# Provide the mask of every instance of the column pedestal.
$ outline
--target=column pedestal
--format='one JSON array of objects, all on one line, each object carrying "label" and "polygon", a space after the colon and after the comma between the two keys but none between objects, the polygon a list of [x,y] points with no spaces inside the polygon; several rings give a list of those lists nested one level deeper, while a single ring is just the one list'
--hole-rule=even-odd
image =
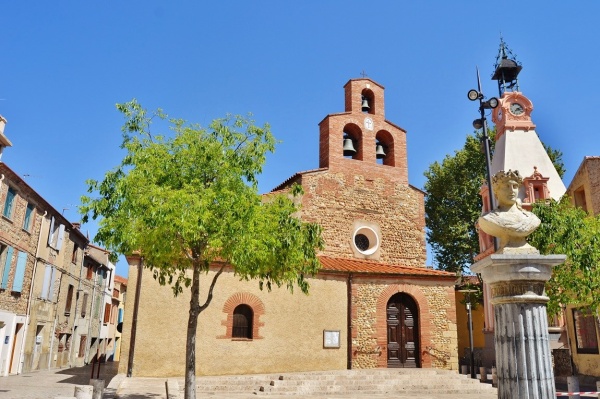
[{"label": "column pedestal", "polygon": [[492,301],[494,306],[496,365],[498,377],[498,399],[556,399],[555,385],[549,341],[546,305],[549,299],[544,293],[544,284],[551,278],[552,267],[564,262],[567,257],[563,255],[511,254],[494,254],[478,262],[471,267],[472,272],[481,274],[483,281],[490,285]]}]

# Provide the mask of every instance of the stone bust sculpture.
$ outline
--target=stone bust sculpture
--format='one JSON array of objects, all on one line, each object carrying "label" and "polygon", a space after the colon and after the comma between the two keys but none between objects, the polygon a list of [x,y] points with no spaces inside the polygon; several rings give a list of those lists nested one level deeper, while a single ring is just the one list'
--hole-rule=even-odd
[{"label": "stone bust sculpture", "polygon": [[493,191],[498,203],[497,208],[490,212],[483,214],[478,221],[479,226],[483,231],[492,236],[499,238],[499,247],[497,253],[503,254],[516,253],[514,254],[533,253],[539,253],[536,249],[527,243],[526,238],[539,226],[540,222],[539,218],[534,214],[525,210],[521,206],[521,202],[518,196],[518,191],[523,181],[518,171],[498,171],[492,178],[492,183]]}]

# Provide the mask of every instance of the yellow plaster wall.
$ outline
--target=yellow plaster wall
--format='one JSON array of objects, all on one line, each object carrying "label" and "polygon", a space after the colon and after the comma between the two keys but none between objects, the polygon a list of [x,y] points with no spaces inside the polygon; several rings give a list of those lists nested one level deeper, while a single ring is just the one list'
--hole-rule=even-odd
[{"label": "yellow plaster wall", "polygon": [[[577,373],[590,376],[600,377],[600,354],[588,354],[578,353],[576,348],[577,344],[575,333],[573,314],[574,306],[568,306],[566,310],[566,315],[567,327],[570,343],[572,348],[571,352]],[[597,341],[600,345],[600,327],[597,322],[596,329]]]},{"label": "yellow plaster wall", "polygon": [[[333,277],[310,279],[311,288],[308,296],[295,289],[293,294],[283,288],[275,288],[270,292],[259,290],[257,281],[241,282],[232,272],[224,272],[220,277],[215,288],[213,302],[199,317],[197,337],[197,375],[237,374],[316,370],[345,369],[347,360],[346,342],[347,336],[346,281],[342,278]],[[184,375],[186,334],[189,298],[186,292],[175,299],[169,286],[161,287],[152,277],[151,272],[145,269],[142,282],[133,372],[133,376],[180,376]],[[254,294],[262,301],[265,310],[258,322],[265,324],[258,329],[260,338],[249,341],[242,341],[222,338],[226,333],[227,314],[222,311],[227,298],[241,292]],[[126,320],[132,320],[137,271],[136,267],[130,267],[126,313]],[[323,349],[323,330],[340,330],[340,349]],[[123,333],[120,372],[126,373],[131,325],[128,321]],[[210,283],[213,273],[201,276],[201,303]]]},{"label": "yellow plaster wall", "polygon": [[[459,357],[465,356],[465,348],[469,348],[468,316],[465,304],[463,303],[465,294],[457,291],[455,296],[457,324],[458,346],[458,353]],[[485,340],[483,332],[484,326],[484,308],[483,304],[477,304],[474,310],[472,307],[473,340],[473,344],[474,348],[481,348],[485,347]]]}]

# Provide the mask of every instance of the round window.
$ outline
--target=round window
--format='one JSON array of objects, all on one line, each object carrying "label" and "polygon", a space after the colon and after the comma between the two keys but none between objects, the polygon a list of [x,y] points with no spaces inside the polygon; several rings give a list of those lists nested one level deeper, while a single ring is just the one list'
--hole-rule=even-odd
[{"label": "round window", "polygon": [[358,228],[354,233],[353,242],[356,249],[361,253],[365,255],[371,255],[376,252],[379,246],[379,238],[376,232],[372,228],[363,226]]},{"label": "round window", "polygon": [[363,234],[356,234],[355,239],[355,244],[358,249],[362,251],[365,251],[369,249],[369,240],[367,236]]}]

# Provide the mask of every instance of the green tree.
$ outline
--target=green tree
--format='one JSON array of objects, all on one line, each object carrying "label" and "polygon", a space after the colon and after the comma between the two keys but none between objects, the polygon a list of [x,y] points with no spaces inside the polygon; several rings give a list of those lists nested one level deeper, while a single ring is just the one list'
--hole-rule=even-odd
[{"label": "green tree", "polygon": [[[267,125],[258,128],[251,120],[237,116],[214,120],[208,129],[177,119],[170,119],[160,110],[150,114],[134,100],[117,106],[125,118],[122,147],[127,152],[119,166],[106,173],[102,181],[87,180],[89,196],[83,196],[80,211],[84,220],[100,218],[96,241],[118,254],[130,254],[137,250],[160,284],[171,284],[175,296],[185,289],[191,290],[185,361],[185,399],[195,398],[195,340],[199,314],[209,306],[217,280],[227,263],[242,280],[257,279],[261,288],[286,285],[291,291],[296,284],[305,294],[309,287],[305,277],[314,275],[320,266],[315,252],[323,246],[320,227],[298,220],[294,197],[301,194],[301,187],[294,186],[289,196],[281,195],[264,200],[257,191],[257,176],[261,173],[267,152],[273,152],[276,142]],[[221,265],[213,277],[205,299],[200,304],[199,285],[201,275],[207,274],[213,265]],[[151,134],[150,127],[155,120],[170,125],[172,133],[165,136]]]},{"label": "green tree", "polygon": [[566,196],[560,201],[538,202],[533,206],[533,211],[541,220],[541,225],[529,238],[529,242],[543,254],[567,254],[567,260],[562,264],[554,268],[552,277],[547,284],[547,294],[550,299],[548,306],[548,312],[553,315],[559,312],[561,305],[572,305],[589,307],[598,317],[600,310],[600,216],[595,217],[572,205],[570,199]]},{"label": "green tree", "polygon": [[[425,204],[427,238],[433,252],[435,264],[441,269],[452,272],[461,273],[468,269],[473,262],[473,257],[479,253],[478,233],[475,224],[481,213],[482,205],[479,193],[481,186],[486,180],[485,156],[482,150],[481,143],[482,132],[478,131],[473,135],[467,135],[464,146],[452,155],[447,155],[441,163],[437,162],[432,163],[424,174],[427,179],[424,188],[427,193]],[[544,145],[561,178],[564,171],[561,152]],[[494,142],[495,130],[488,130],[492,154]]]},{"label": "green tree", "polygon": [[486,175],[485,166],[485,155],[481,152],[480,135],[467,135],[464,146],[452,155],[447,155],[441,163],[435,161],[424,174],[427,179],[424,188],[427,193],[425,204],[427,238],[432,249],[436,265],[443,270],[460,273],[467,269],[473,262],[473,257],[479,252],[478,235],[475,223],[481,212],[481,200],[479,192]]}]

